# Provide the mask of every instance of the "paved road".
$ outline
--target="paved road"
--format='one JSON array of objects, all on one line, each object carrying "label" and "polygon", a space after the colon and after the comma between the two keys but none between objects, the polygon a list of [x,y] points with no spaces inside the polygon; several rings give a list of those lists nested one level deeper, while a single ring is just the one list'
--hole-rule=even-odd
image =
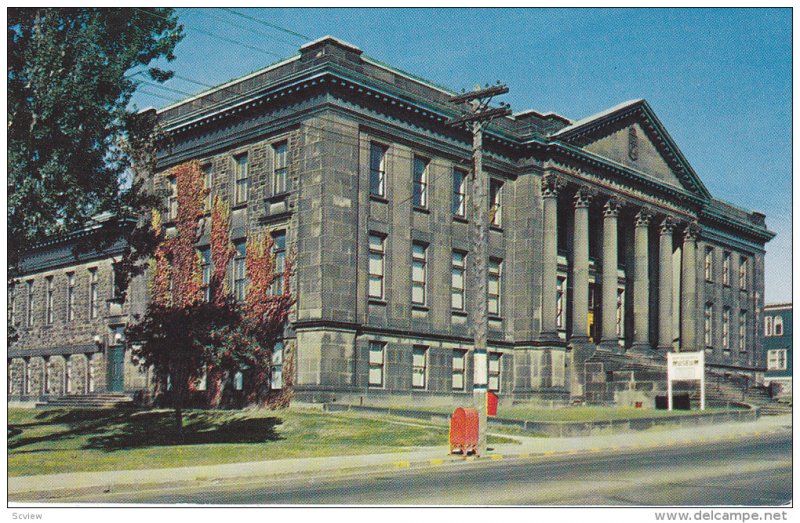
[{"label": "paved road", "polygon": [[689,447],[621,451],[494,461],[485,460],[453,462],[427,468],[320,478],[287,478],[281,481],[268,480],[148,490],[125,493],[98,494],[64,501],[117,503],[270,504],[324,504],[511,505],[777,505],[790,502],[792,493],[791,434],[781,434],[748,438],[733,442],[696,444]]}]

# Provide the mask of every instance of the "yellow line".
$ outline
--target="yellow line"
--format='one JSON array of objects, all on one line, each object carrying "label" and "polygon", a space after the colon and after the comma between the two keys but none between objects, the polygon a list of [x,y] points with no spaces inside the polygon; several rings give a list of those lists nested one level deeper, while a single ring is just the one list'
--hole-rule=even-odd
[{"label": "yellow line", "polygon": [[396,467],[401,468],[409,468],[410,466],[410,462],[408,461],[399,461],[393,463]]},{"label": "yellow line", "polygon": [[590,452],[599,452],[602,450],[599,448],[592,448],[591,447]]},{"label": "yellow line", "polygon": [[529,458],[530,456],[530,454],[528,453],[521,453],[517,456],[520,458]]},{"label": "yellow line", "polygon": [[428,462],[432,465],[442,465],[444,462],[444,460],[442,459],[432,459]]},{"label": "yellow line", "polygon": [[495,455],[491,455],[490,458],[492,460],[501,460],[503,459],[503,455],[497,454]]},{"label": "yellow line", "polygon": [[552,451],[547,451],[542,455],[547,456],[553,456],[554,454],[554,452]]}]

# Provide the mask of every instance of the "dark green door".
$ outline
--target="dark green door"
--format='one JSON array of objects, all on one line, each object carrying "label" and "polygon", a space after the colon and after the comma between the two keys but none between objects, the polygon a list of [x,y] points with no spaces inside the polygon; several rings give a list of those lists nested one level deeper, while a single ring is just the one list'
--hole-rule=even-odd
[{"label": "dark green door", "polygon": [[107,362],[108,374],[107,385],[110,392],[124,392],[124,345],[110,346],[107,351]]}]

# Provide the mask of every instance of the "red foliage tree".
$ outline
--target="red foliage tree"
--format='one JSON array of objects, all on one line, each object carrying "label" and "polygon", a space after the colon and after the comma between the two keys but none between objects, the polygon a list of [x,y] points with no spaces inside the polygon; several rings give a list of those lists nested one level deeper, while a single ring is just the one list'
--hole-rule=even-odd
[{"label": "red foliage tree", "polygon": [[[193,389],[193,385],[206,369],[208,388],[207,401],[212,406],[218,406],[221,398],[223,377],[243,368],[251,368],[254,381],[249,387],[248,399],[265,405],[271,401],[285,404],[290,396],[290,386],[275,394],[269,391],[269,377],[272,348],[282,332],[294,301],[289,289],[293,255],[288,257],[282,274],[276,273],[272,239],[269,235],[252,235],[247,243],[246,268],[249,283],[244,302],[235,304],[230,295],[226,275],[235,251],[230,239],[230,209],[219,197],[213,199],[210,223],[210,244],[212,267],[209,302],[204,302],[200,262],[195,245],[200,234],[203,215],[203,200],[208,194],[202,186],[202,173],[197,162],[190,162],[174,168],[167,174],[176,178],[178,206],[174,234],[165,234],[159,214],[154,214],[153,227],[160,241],[151,263],[151,285],[152,301],[143,320],[128,327],[129,340],[137,344],[132,353],[137,362],[153,365],[162,382],[170,379],[178,431],[182,431],[182,410],[184,399]],[[277,278],[283,278],[282,292],[277,295],[270,292]],[[293,367],[290,360],[284,367],[288,372]],[[291,377],[285,382],[291,386]]]}]

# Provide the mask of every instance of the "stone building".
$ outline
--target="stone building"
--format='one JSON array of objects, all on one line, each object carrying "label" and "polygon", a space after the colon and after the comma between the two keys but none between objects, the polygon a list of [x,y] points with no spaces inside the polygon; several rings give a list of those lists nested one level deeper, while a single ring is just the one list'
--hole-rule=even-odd
[{"label": "stone building", "polygon": [[46,397],[132,391],[149,387],[149,374],[131,364],[129,351],[125,349],[124,328],[130,315],[141,311],[146,299],[146,290],[141,277],[134,279],[130,287],[127,300],[121,300],[115,289],[113,264],[122,256],[124,245],[120,240],[103,241],[102,247],[85,248],[87,237],[103,235],[105,239],[109,229],[118,230],[119,225],[111,216],[97,216],[95,224],[74,233],[42,243],[26,254],[21,263],[22,277],[9,288],[9,319],[18,333],[18,340],[8,348],[8,398],[13,401],[39,401]]},{"label": "stone building", "polygon": [[[284,342],[297,348],[295,394],[305,400],[449,402],[470,397],[473,377],[469,312],[476,297],[471,284],[471,135],[445,122],[461,110],[448,101],[455,93],[365,56],[360,49],[329,36],[303,46],[298,55],[157,111],[167,139],[158,159],[162,170],[198,159],[212,192],[232,205],[232,238],[240,247],[249,233],[268,232],[297,257],[292,286],[298,301]],[[611,368],[621,370],[627,360],[659,365],[668,350],[705,350],[708,366],[752,374],[765,368],[762,322],[765,244],[771,237],[763,214],[747,211],[713,198],[645,100],[634,100],[576,122],[556,114],[529,110],[493,121],[486,133],[484,166],[491,178],[488,297],[489,323],[489,386],[503,398],[615,400],[616,386],[602,383]]]}]

